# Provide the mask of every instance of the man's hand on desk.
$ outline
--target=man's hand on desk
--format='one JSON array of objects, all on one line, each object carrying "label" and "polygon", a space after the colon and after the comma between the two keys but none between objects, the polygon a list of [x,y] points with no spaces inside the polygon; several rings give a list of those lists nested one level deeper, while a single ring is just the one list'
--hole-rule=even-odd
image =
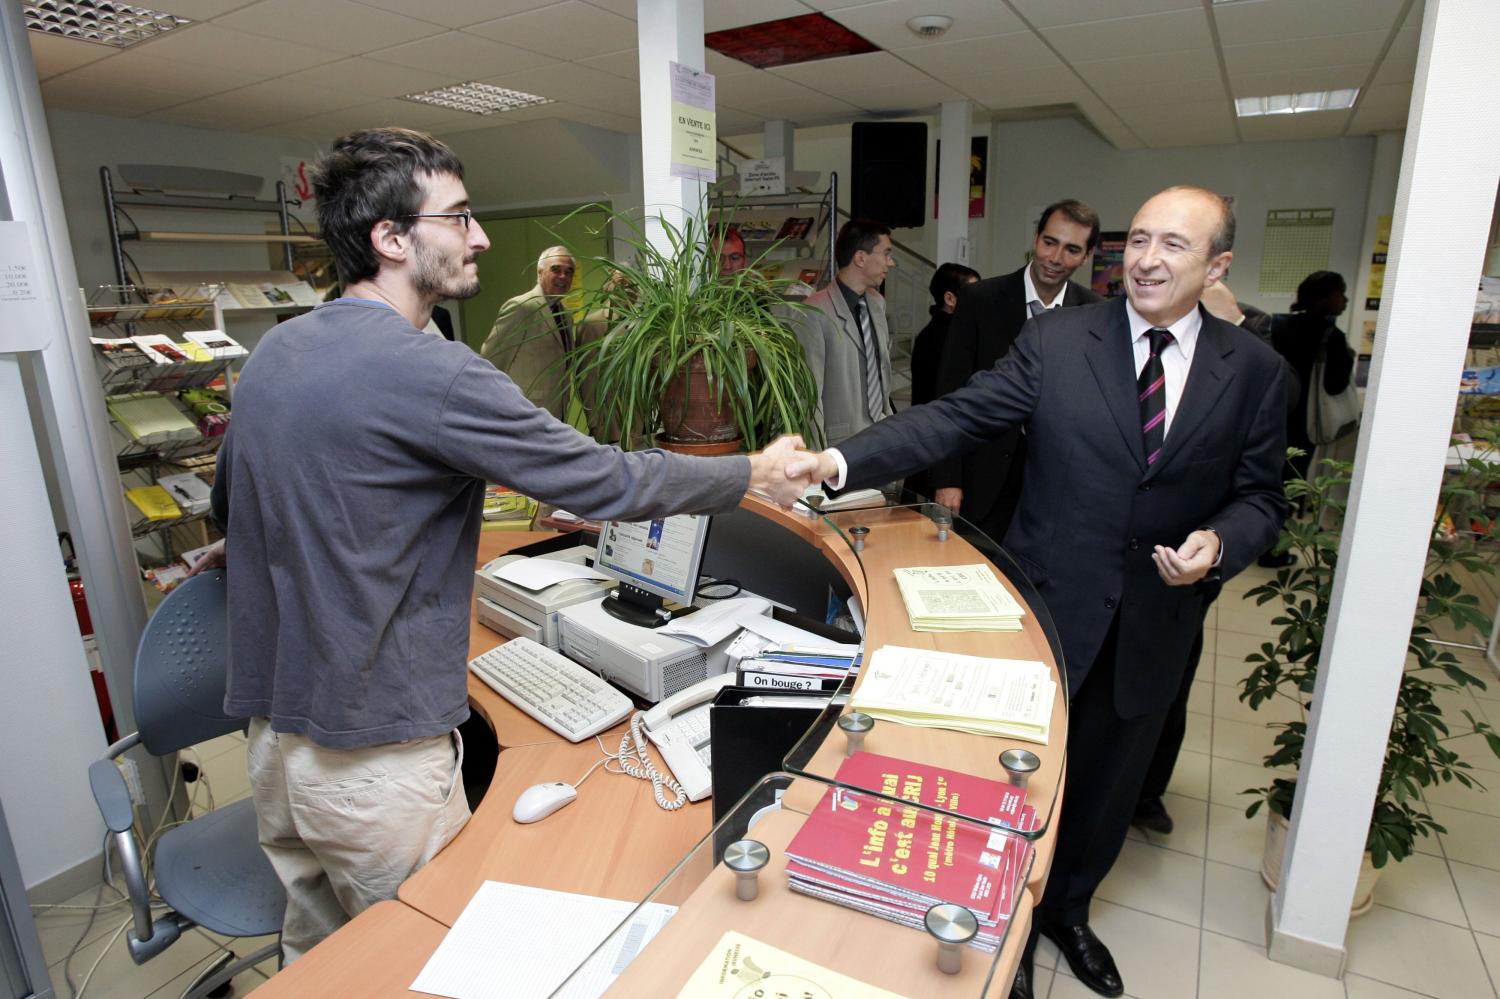
[{"label": "man's hand on desk", "polygon": [[211,546],[191,568],[188,574],[190,577],[211,569],[224,567],[226,563],[225,540],[221,539]]},{"label": "man's hand on desk", "polygon": [[750,492],[760,495],[784,507],[789,507],[802,495],[813,480],[793,472],[791,466],[801,461],[806,452],[798,450],[805,446],[802,437],[795,435],[787,435],[779,438],[763,451],[750,456],[751,465]]},{"label": "man's hand on desk", "polygon": [[825,482],[835,479],[839,472],[838,462],[829,451],[817,452],[800,452],[786,467],[786,477],[810,484]]},{"label": "man's hand on desk", "polygon": [[963,489],[953,487],[944,487],[935,491],[933,498],[936,503],[947,508],[954,514],[959,514],[963,497]]},{"label": "man's hand on desk", "polygon": [[1152,558],[1163,581],[1170,586],[1181,586],[1190,585],[1201,580],[1216,563],[1220,548],[1220,539],[1216,532],[1209,530],[1198,530],[1189,534],[1182,546],[1175,550],[1161,545],[1155,547]]}]

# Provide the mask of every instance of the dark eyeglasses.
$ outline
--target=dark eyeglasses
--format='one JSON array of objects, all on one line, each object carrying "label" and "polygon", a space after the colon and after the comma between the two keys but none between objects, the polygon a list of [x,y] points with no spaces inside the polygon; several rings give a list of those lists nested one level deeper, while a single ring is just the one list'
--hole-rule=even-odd
[{"label": "dark eyeglasses", "polygon": [[415,213],[401,216],[401,218],[453,218],[460,219],[465,230],[469,228],[470,221],[472,217],[472,210],[467,209],[457,212],[433,213]]}]

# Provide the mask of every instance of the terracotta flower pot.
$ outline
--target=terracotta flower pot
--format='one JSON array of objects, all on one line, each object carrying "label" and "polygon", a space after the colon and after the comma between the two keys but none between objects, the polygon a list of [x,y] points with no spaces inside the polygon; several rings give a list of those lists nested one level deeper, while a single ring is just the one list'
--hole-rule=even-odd
[{"label": "terracotta flower pot", "polygon": [[[1262,880],[1270,890],[1275,891],[1279,883],[1289,826],[1288,820],[1267,808],[1267,828],[1261,870]],[[1366,851],[1363,856],[1351,907],[1351,916],[1359,916],[1368,912],[1373,905],[1373,893],[1381,871],[1373,866],[1370,853]]]},{"label": "terracotta flower pot", "polygon": [[[671,449],[675,445],[711,446],[713,453],[732,453],[740,448],[741,437],[729,399],[720,404],[700,356],[694,358],[687,367],[668,382],[661,404],[662,446]],[[747,364],[752,370],[756,363],[755,352],[748,352]]]}]

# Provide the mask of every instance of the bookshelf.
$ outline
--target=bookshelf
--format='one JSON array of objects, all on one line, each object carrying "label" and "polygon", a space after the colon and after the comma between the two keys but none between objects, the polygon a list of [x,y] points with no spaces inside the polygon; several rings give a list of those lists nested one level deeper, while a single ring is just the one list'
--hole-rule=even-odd
[{"label": "bookshelf", "polygon": [[753,265],[771,277],[799,281],[813,291],[827,284],[836,269],[833,257],[833,243],[836,232],[837,174],[831,174],[828,189],[822,192],[795,192],[779,195],[752,195],[722,194],[714,197],[711,208],[715,222],[735,228],[744,240],[747,254]]}]

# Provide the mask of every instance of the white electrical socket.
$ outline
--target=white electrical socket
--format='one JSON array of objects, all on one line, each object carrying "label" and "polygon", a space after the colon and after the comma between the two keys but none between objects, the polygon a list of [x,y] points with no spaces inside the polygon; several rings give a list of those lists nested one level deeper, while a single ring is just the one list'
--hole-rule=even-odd
[{"label": "white electrical socket", "polygon": [[127,757],[122,757],[116,760],[126,784],[131,801],[136,807],[145,807],[145,796],[138,765],[135,760]]}]

